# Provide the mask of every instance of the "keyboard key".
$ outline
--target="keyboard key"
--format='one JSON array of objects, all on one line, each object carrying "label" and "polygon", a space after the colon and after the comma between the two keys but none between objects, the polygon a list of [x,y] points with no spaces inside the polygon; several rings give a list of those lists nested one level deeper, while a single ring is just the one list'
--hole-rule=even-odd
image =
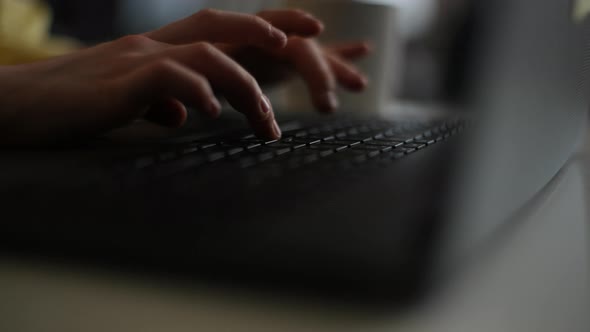
[{"label": "keyboard key", "polygon": [[199,145],[200,150],[205,150],[210,149],[217,146],[219,144],[215,143],[206,143]]},{"label": "keyboard key", "polygon": [[198,147],[186,147],[188,148],[184,148],[181,152],[181,154],[186,155],[195,153],[200,150],[199,149]]},{"label": "keyboard key", "polygon": [[245,151],[245,149],[241,147],[234,147],[236,148],[232,148],[226,151],[228,156],[232,156],[243,152]]},{"label": "keyboard key", "polygon": [[159,161],[164,162],[172,160],[176,158],[177,158],[177,156],[176,152],[170,151],[168,152],[164,152],[160,154],[159,155],[158,157]]},{"label": "keyboard key", "polygon": [[387,142],[389,141],[373,140],[375,141],[370,141],[365,143],[365,145],[370,146],[377,146],[388,147],[392,147],[398,145],[403,145],[403,143]]},{"label": "keyboard key", "polygon": [[301,137],[305,137],[309,135],[309,133],[305,131],[300,131],[296,133],[295,136],[296,137],[300,138]]},{"label": "keyboard key", "polygon": [[156,161],[155,157],[149,156],[145,156],[147,157],[142,157],[136,160],[135,163],[135,167],[138,169],[143,169],[152,166],[156,163]]},{"label": "keyboard key", "polygon": [[321,144],[328,146],[344,146],[349,147],[350,145],[351,144],[356,142],[357,141],[339,140],[335,140],[331,141],[328,141]]},{"label": "keyboard key", "polygon": [[419,144],[430,145],[434,144],[436,141],[433,139],[418,139],[420,140],[415,140],[413,143]]},{"label": "keyboard key", "polygon": [[222,151],[220,151],[216,152],[208,153],[206,157],[209,162],[213,162],[218,161],[225,158],[226,154]]},{"label": "keyboard key", "polygon": [[360,144],[353,147],[354,151],[355,150],[372,151],[379,150],[383,147],[379,145]]},{"label": "keyboard key", "polygon": [[285,147],[283,148],[279,148],[275,150],[275,154],[278,156],[286,154],[292,151],[292,148],[290,147]]},{"label": "keyboard key", "polygon": [[291,148],[294,144],[292,143],[280,141],[277,141],[274,143],[264,145],[264,148],[267,149],[272,149],[287,148]]},{"label": "keyboard key", "polygon": [[412,143],[414,140],[414,138],[400,137],[389,137],[386,139],[397,142],[402,142],[408,144]]},{"label": "keyboard key", "polygon": [[292,146],[293,151],[294,150],[297,150],[307,147],[307,144],[303,143],[297,143]]},{"label": "keyboard key", "polygon": [[367,154],[367,157],[370,158],[374,158],[380,155],[381,153],[381,151],[379,150],[375,151],[372,151]]},{"label": "keyboard key", "polygon": [[350,149],[346,151],[347,155],[352,155],[356,156],[361,155],[365,155],[369,152],[370,152],[369,150],[365,150],[353,148]]},{"label": "keyboard key", "polygon": [[359,141],[355,141],[357,142],[353,142],[349,144],[349,148],[350,146],[351,148],[359,145],[363,143]]},{"label": "keyboard key", "polygon": [[390,143],[388,144],[394,148],[397,148],[402,146],[407,143],[398,141],[390,140],[385,140],[382,142],[385,142]]},{"label": "keyboard key", "polygon": [[348,132],[338,132],[340,133],[336,133],[334,136],[338,139],[341,139],[346,138],[348,134],[346,133]]},{"label": "keyboard key", "polygon": [[264,152],[257,155],[258,160],[261,162],[267,161],[272,159],[275,157],[274,153],[270,152]]},{"label": "keyboard key", "polygon": [[249,143],[251,144],[247,144],[245,147],[246,150],[252,150],[261,146],[263,144],[259,143]]},{"label": "keyboard key", "polygon": [[256,158],[252,156],[249,156],[241,158],[238,161],[240,167],[242,168],[246,168],[251,167],[257,164],[258,162],[257,158]]},{"label": "keyboard key", "polygon": [[322,142],[323,141],[318,139],[314,139],[309,141],[308,140],[307,145],[313,145],[318,144]]},{"label": "keyboard key", "polygon": [[367,161],[369,159],[367,155],[365,154],[363,155],[361,155],[354,157],[353,161],[356,163],[363,163]]},{"label": "keyboard key", "polygon": [[414,153],[412,152],[418,151],[414,148],[402,148],[404,149],[400,150],[400,153],[409,154]]},{"label": "keyboard key", "polygon": [[395,160],[400,159],[406,156],[406,153],[404,152],[393,152],[395,153],[391,154],[390,158]]},{"label": "keyboard key", "polygon": [[311,154],[313,155],[304,156],[302,159],[304,164],[307,164],[315,162],[319,160],[320,156],[319,154]]},{"label": "keyboard key", "polygon": [[319,152],[319,156],[323,158],[334,154],[335,153],[334,150],[324,150]]},{"label": "keyboard key", "polygon": [[389,146],[387,147],[385,147],[380,150],[382,152],[380,153],[385,153],[389,152],[393,150],[393,147]]},{"label": "keyboard key", "polygon": [[418,150],[420,150],[426,147],[427,146],[426,144],[416,143],[409,143],[411,144],[406,144],[402,146],[405,148],[412,148]]}]

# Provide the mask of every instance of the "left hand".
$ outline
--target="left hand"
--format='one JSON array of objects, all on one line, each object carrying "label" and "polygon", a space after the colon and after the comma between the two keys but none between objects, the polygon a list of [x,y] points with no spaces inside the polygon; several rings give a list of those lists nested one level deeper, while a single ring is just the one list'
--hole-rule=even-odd
[{"label": "left hand", "polygon": [[[208,15],[206,19],[192,20],[190,17],[146,34],[150,38],[170,44],[189,44],[201,40],[200,34],[217,35],[209,31],[217,26],[224,27],[226,37],[223,43],[211,42],[247,69],[257,80],[260,84],[273,84],[287,79],[298,73],[307,84],[314,106],[322,112],[333,112],[340,106],[335,92],[337,84],[353,92],[361,91],[369,84],[366,76],[359,72],[351,62],[367,55],[371,51],[367,42],[353,42],[327,46],[320,45],[313,37],[318,36],[324,29],[322,22],[304,11],[292,9],[262,11],[255,16],[211,10],[207,10]],[[287,38],[284,47],[268,47],[268,45],[252,46],[255,42],[244,43],[244,31],[233,31],[230,21],[241,22],[236,27],[244,26],[244,20],[257,21],[261,24],[268,24],[284,32]],[[236,44],[227,41],[231,34],[235,35]],[[215,23],[222,20],[223,25]]]}]

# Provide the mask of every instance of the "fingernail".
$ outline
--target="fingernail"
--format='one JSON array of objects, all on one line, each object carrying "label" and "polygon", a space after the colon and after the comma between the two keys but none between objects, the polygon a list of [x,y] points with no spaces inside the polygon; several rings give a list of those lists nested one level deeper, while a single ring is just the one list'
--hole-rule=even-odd
[{"label": "fingernail", "polygon": [[321,100],[322,107],[327,111],[332,111],[336,110],[339,106],[339,102],[338,98],[334,92],[332,91],[328,91],[322,95],[320,100]]},{"label": "fingernail", "polygon": [[221,105],[219,101],[215,99],[212,99],[210,103],[209,110],[212,117],[216,118],[220,115],[222,106]]},{"label": "fingernail", "polygon": [[320,33],[324,31],[325,29],[325,24],[324,26],[323,22],[318,22],[317,29],[318,27],[318,32]]},{"label": "fingernail", "polygon": [[369,84],[369,80],[368,77],[364,76],[361,76],[361,81],[364,86],[367,86]]},{"label": "fingernail", "polygon": [[272,108],[271,104],[269,100],[265,95],[261,95],[261,100],[260,105],[262,113],[267,114],[271,112],[272,112]]},{"label": "fingernail", "polygon": [[360,76],[356,87],[355,88],[359,90],[363,90],[368,86],[369,82],[367,77],[361,76]]},{"label": "fingernail", "polygon": [[287,37],[285,33],[275,28],[271,27],[270,30],[270,35],[273,39],[277,40],[279,45],[285,45],[287,42]]},{"label": "fingernail", "polygon": [[277,139],[281,137],[282,133],[280,128],[276,120],[273,120],[273,132],[274,134]]}]

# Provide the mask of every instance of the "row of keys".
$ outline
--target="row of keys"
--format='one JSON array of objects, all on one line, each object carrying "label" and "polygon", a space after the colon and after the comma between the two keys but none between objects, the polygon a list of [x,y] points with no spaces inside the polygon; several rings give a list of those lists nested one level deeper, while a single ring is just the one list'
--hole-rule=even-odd
[{"label": "row of keys", "polygon": [[[337,153],[354,150],[355,156],[358,160],[368,160],[378,155],[396,150],[405,155],[440,141],[457,132],[460,126],[458,122],[453,124],[445,123],[432,127],[416,124],[408,125],[404,124],[389,126],[385,123],[377,123],[352,126],[345,124],[338,126],[333,125],[316,128],[302,129],[286,132],[283,139],[270,141],[261,140],[249,135],[233,141],[207,142],[198,141],[182,145],[156,154],[144,156],[135,160],[135,169],[144,169],[156,166],[166,166],[172,169],[170,173],[221,161],[235,161],[241,168],[246,168],[275,159],[298,158],[302,160],[302,164],[312,163]],[[413,131],[411,137],[406,131]],[[293,153],[302,150],[298,155]],[[418,129],[422,130],[416,133]]]}]

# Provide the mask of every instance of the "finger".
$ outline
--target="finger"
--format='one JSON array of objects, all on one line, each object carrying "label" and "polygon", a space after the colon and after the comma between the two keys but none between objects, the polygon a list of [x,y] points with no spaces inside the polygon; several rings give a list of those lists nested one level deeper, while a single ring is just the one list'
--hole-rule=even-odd
[{"label": "finger", "polygon": [[365,75],[359,72],[354,66],[347,62],[336,56],[331,54],[327,54],[326,56],[334,74],[338,82],[344,87],[352,91],[361,91],[365,89],[368,84],[368,80]]},{"label": "finger", "polygon": [[337,44],[326,47],[326,50],[331,53],[336,54],[339,56],[348,60],[355,60],[364,57],[373,51],[372,45],[366,42],[350,42],[352,43]]},{"label": "finger", "polygon": [[[152,119],[163,125],[182,125],[186,119],[186,110],[181,103],[185,103],[203,111],[213,117],[217,117],[221,110],[221,105],[213,93],[212,88],[204,77],[179,63],[167,58],[160,58],[141,67],[124,79],[126,87],[130,92],[129,96],[141,109],[153,105],[162,105],[162,100],[166,101],[163,108],[157,110],[149,109],[147,115]],[[172,112],[172,114],[162,115],[164,111]]]},{"label": "finger", "polygon": [[226,43],[255,46],[266,48],[281,48],[285,46],[287,41],[287,36],[280,30],[274,27],[267,21],[259,17],[252,15],[227,12],[209,9],[205,9],[185,19],[176,22],[162,28],[146,34],[148,37],[158,41],[177,45],[186,44],[190,44],[202,41],[206,41],[212,43]]},{"label": "finger", "polygon": [[165,126],[174,128],[181,127],[186,121],[188,115],[187,110],[184,104],[178,100],[173,98],[167,98],[167,99],[151,106],[146,113],[144,118],[152,122]]},{"label": "finger", "polygon": [[284,51],[284,56],[288,58],[293,63],[296,70],[302,77],[307,85],[314,104],[318,110],[325,112],[334,112],[338,107],[339,103],[335,93],[336,81],[329,64],[324,56],[324,53],[316,42],[310,39],[306,39],[295,37],[290,39],[289,43]]},{"label": "finger", "polygon": [[322,22],[308,13],[297,9],[287,9],[285,10],[270,10],[259,12],[257,15],[285,33],[291,35],[296,35],[304,37],[311,37],[319,35],[324,30],[324,26]]},{"label": "finger", "polygon": [[267,97],[263,94],[261,89],[254,77],[232,59],[210,44],[204,43],[197,44],[173,47],[163,52],[161,56],[168,57],[185,65],[206,77],[215,89],[220,91],[234,108],[246,116],[257,135],[264,138],[276,139],[281,136],[274,121],[272,106]]}]

